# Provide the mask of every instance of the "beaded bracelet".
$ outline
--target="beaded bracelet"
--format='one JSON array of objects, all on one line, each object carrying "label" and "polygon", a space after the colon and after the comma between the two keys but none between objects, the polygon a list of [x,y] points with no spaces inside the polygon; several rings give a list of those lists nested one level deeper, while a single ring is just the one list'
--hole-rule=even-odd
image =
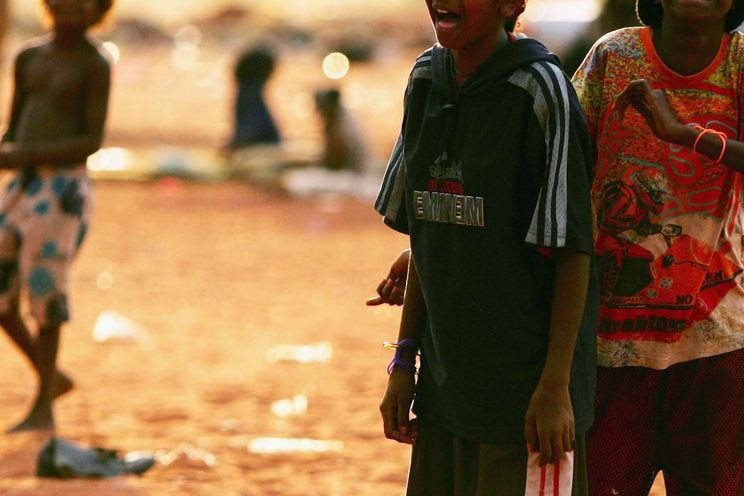
[{"label": "beaded bracelet", "polygon": [[700,131],[694,143],[692,148],[694,152],[699,153],[696,148],[701,138],[706,134],[713,134],[717,136],[721,139],[722,147],[721,151],[718,157],[713,163],[718,163],[722,160],[726,150],[727,144],[727,137],[724,132],[718,131],[697,125],[692,126],[695,130]]},{"label": "beaded bracelet", "polygon": [[417,371],[416,366],[402,357],[401,352],[403,350],[409,349],[418,350],[419,346],[418,339],[409,338],[394,342],[387,341],[383,343],[383,347],[396,350],[395,351],[394,357],[388,365],[386,370],[390,375],[395,367],[400,367],[407,371],[415,374]]}]

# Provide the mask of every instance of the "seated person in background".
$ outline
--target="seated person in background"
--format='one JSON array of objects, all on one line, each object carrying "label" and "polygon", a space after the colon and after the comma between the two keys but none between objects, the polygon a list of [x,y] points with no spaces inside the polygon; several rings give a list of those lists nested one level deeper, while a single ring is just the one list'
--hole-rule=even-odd
[{"label": "seated person in background", "polygon": [[367,157],[367,152],[362,136],[355,123],[342,104],[340,91],[336,89],[322,89],[315,92],[315,101],[316,109],[323,123],[323,135],[324,141],[323,154],[321,160],[321,166],[334,171],[346,170],[359,171],[364,168]]}]

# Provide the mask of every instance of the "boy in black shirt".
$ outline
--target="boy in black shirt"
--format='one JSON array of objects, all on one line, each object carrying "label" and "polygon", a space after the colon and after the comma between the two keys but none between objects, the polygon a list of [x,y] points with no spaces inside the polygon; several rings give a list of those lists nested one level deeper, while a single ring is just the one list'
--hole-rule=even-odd
[{"label": "boy in black shirt", "polygon": [[[381,409],[386,437],[414,445],[407,493],[413,495],[489,494],[524,495],[528,444],[539,450],[542,463],[557,462],[576,443],[579,462],[583,455],[581,437],[591,424],[594,375],[594,318],[596,289],[588,291],[592,242],[589,189],[591,157],[585,122],[568,77],[559,69],[557,59],[535,40],[518,38],[510,32],[525,4],[519,0],[426,1],[439,43],[418,57],[408,81],[402,130],[391,157],[376,206],[389,226],[410,236],[412,254],[397,350]],[[578,462],[573,494],[582,494],[584,464]],[[420,376],[415,382],[415,356],[421,350]],[[415,391],[415,420],[408,419]]]}]

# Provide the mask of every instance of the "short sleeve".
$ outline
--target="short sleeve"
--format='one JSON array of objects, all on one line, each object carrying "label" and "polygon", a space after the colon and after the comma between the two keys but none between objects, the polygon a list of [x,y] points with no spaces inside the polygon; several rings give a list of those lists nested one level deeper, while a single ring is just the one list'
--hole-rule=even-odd
[{"label": "short sleeve", "polygon": [[565,248],[591,254],[593,247],[590,195],[590,182],[592,158],[591,148],[585,119],[570,81],[556,64],[540,63],[532,66],[528,72],[534,83],[526,85],[534,97],[533,111],[544,132],[546,162],[543,171],[537,203],[534,208],[525,241],[540,248]]},{"label": "short sleeve", "polygon": [[384,218],[386,224],[397,231],[408,234],[408,225],[404,194],[405,188],[405,162],[403,146],[403,137],[402,132],[397,139],[388,162],[375,203],[375,208]]},{"label": "short sleeve", "polygon": [[604,102],[603,89],[604,71],[605,63],[601,42],[603,40],[599,40],[590,50],[583,62],[574,75],[572,81],[580,104],[586,117],[590,138],[593,142],[603,111]]}]

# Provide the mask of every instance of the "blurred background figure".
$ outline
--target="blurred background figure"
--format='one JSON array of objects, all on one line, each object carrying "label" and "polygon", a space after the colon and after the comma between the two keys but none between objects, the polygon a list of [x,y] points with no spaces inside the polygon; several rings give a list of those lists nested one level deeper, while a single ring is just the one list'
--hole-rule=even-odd
[{"label": "blurred background figure", "polygon": [[233,133],[226,150],[228,155],[239,149],[254,145],[277,144],[281,141],[279,132],[264,99],[264,87],[274,71],[276,57],[273,51],[265,46],[258,46],[245,51],[239,58],[235,66],[234,75],[236,86],[236,93],[234,107],[234,124]]},{"label": "blurred background figure", "polygon": [[365,168],[368,154],[363,137],[355,121],[342,104],[340,90],[333,88],[317,90],[314,94],[316,110],[322,121],[323,143],[323,151],[320,165],[330,170],[339,171],[343,170],[360,171]]},{"label": "blurred background figure", "polygon": [[570,76],[575,72],[596,40],[607,33],[623,27],[639,25],[635,9],[635,0],[605,0],[599,15],[596,20],[589,24],[585,32],[572,43],[560,57],[564,72]]}]

